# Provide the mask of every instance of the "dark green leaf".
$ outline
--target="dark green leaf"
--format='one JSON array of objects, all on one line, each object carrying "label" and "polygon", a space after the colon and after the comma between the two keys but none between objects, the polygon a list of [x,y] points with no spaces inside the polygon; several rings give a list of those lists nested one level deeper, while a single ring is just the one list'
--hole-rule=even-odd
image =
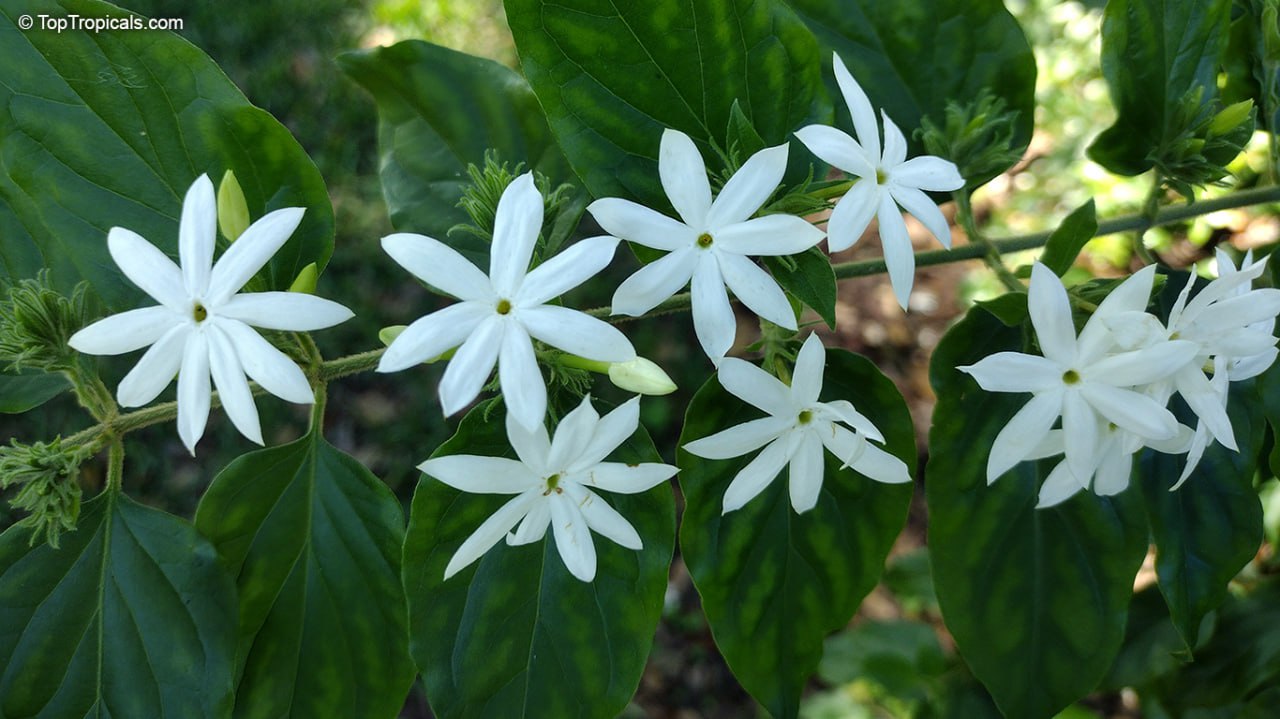
[{"label": "dark green leaf", "polygon": [[818,248],[814,247],[802,253],[789,256],[789,260],[794,261],[795,269],[790,269],[784,259],[773,257],[766,257],[765,262],[774,278],[782,288],[816,312],[831,329],[836,327],[835,308],[837,293],[837,284],[830,258]]},{"label": "dark green leaf", "polygon": [[238,682],[235,717],[363,718],[396,717],[415,673],[407,649],[407,621],[399,570],[404,518],[397,499],[370,471],[314,433],[291,443],[242,455],[220,472],[200,502],[195,525],[212,539],[238,584],[240,596]]},{"label": "dark green leaf", "polygon": [[1026,38],[1015,19],[998,0],[924,0],[917,2],[884,2],[880,0],[788,0],[823,45],[822,60],[828,92],[835,99],[837,124],[848,132],[853,132],[849,111],[834,81],[830,53],[838,53],[876,108],[882,108],[905,133],[912,156],[925,150],[913,133],[926,115],[941,127],[948,101],[965,102],[977,97],[984,87],[1006,101],[1008,109],[1019,112],[1014,141],[1016,148],[1025,148],[1030,141],[1034,114],[1035,61]]},{"label": "dark green leaf", "polygon": [[[912,486],[880,484],[841,466],[841,461],[826,452],[823,489],[816,508],[797,516],[790,505],[786,478],[780,477],[742,509],[721,515],[724,489],[752,456],[720,461],[702,459],[681,451],[679,477],[686,501],[681,540],[683,554],[719,648],[740,683],[777,718],[796,717],[803,688],[821,659],[823,637],[847,624],[864,596],[874,587],[882,571],[887,553],[903,526]],[[914,429],[906,405],[894,385],[868,359],[839,349],[828,352],[822,400],[847,399],[872,420],[888,440],[886,449],[914,468],[915,460]],[[759,411],[727,393],[713,377],[699,390],[688,408],[680,446],[759,415]]]},{"label": "dark green leaf", "polygon": [[[465,494],[424,475],[415,494],[404,555],[404,583],[409,595],[412,652],[422,670],[432,710],[443,719],[458,717],[548,718],[617,716],[632,698],[643,671],[661,612],[675,537],[674,501],[669,483],[635,495],[605,493],[605,500],[631,522],[643,540],[644,550],[636,552],[594,535],[598,570],[593,583],[582,583],[566,570],[550,533],[540,542],[514,548],[501,541],[476,563],[444,582],[444,568],[460,544],[510,496]],[[457,431],[433,456],[460,454],[512,456],[500,410],[486,418],[483,406],[467,415]],[[614,461],[644,462],[661,461],[642,428],[612,456]]]},{"label": "dark green leaf", "polygon": [[936,632],[927,623],[897,620],[865,622],[830,637],[824,642],[824,651],[818,674],[826,683],[841,684],[866,679],[880,685],[893,697],[904,700],[922,700],[926,698],[927,681],[942,674],[947,666]]},{"label": "dark green leaf", "polygon": [[713,170],[717,164],[711,147],[725,148],[734,101],[766,144],[780,144],[807,121],[823,119],[823,107],[813,108],[820,83],[818,49],[809,30],[778,0],[664,0],[660,2],[620,3],[609,0],[507,0],[505,6],[525,74],[536,93],[565,154],[592,196],[622,196],[652,207],[670,207],[657,175],[658,147],[663,130],[670,127],[692,136]]},{"label": "dark green leaf", "polygon": [[41,405],[70,388],[70,384],[63,374],[24,371],[16,374],[0,373],[0,413],[16,414],[25,412]]},{"label": "dark green leaf", "polygon": [[1101,133],[1088,148],[1089,157],[1116,174],[1137,175],[1153,167],[1150,155],[1169,135],[1184,129],[1171,126],[1180,101],[1200,87],[1204,93],[1200,101],[1206,103],[1216,95],[1216,78],[1228,31],[1231,0],[1203,0],[1199,2],[1167,2],[1163,0],[1109,0],[1103,16],[1101,64],[1118,116],[1113,125]]},{"label": "dark green leaf", "polygon": [[755,129],[750,120],[742,109],[739,99],[734,99],[731,109],[728,128],[726,134],[726,150],[738,153],[739,160],[743,161],[752,154],[766,148],[767,144]]},{"label": "dark green leaf", "polygon": [[111,490],[83,504],[77,530],[63,535],[60,549],[30,544],[30,530],[15,527],[0,535],[0,716],[57,719],[64,717],[226,717],[232,702],[235,639],[235,596],[232,581],[218,563],[215,549],[184,520],[138,504]]},{"label": "dark green leaf", "polygon": [[998,319],[1007,327],[1017,327],[1026,322],[1029,317],[1028,304],[1027,306],[1028,297],[1025,292],[1009,292],[989,300],[978,301],[974,303]]},{"label": "dark green leaf", "polygon": [[20,13],[29,16],[125,17],[126,11],[95,0],[33,0],[0,8],[0,135],[4,169],[0,179],[0,280],[30,277],[48,266],[55,287],[68,295],[78,281],[86,280],[110,312],[133,307],[143,300],[143,293],[126,280],[107,253],[106,234],[112,225],[135,231],[175,258],[182,197],[199,174],[218,180],[228,168],[235,171],[253,218],[282,207],[306,207],[303,223],[269,264],[265,276],[270,289],[286,289],[307,263],[326,264],[333,247],[333,216],[326,189],[314,165],[286,129],[265,112],[250,105],[210,58],[176,35],[166,32],[21,31],[16,24]]},{"label": "dark green leaf", "polygon": [[1184,642],[1172,623],[1166,603],[1158,588],[1152,586],[1134,594],[1130,604],[1124,642],[1120,651],[1102,684],[1103,688],[1117,691],[1125,687],[1143,687],[1158,677],[1172,672],[1191,659]]},{"label": "dark green leaf", "polygon": [[938,401],[934,414],[926,481],[930,543],[936,589],[946,623],[963,657],[1007,716],[1031,719],[1050,716],[1090,692],[1104,676],[1121,644],[1133,579],[1147,550],[1147,530],[1135,489],[1107,499],[1084,491],[1056,508],[1035,509],[1040,484],[1057,459],[1022,463],[988,486],[985,476],[986,458],[996,435],[1028,398],[1024,395],[985,392],[957,368],[999,351],[1021,351],[1022,331],[1004,326],[984,311],[972,311],[948,332],[933,354],[930,373]]},{"label": "dark green leaf", "polygon": [[1280,363],[1274,365],[1256,379],[1256,385],[1258,394],[1265,417],[1269,425],[1273,440],[1271,454],[1267,459],[1269,463],[1272,474],[1280,476]]},{"label": "dark green leaf", "polygon": [[1039,261],[1061,277],[1071,268],[1084,245],[1093,238],[1097,231],[1097,223],[1095,203],[1092,199],[1069,214],[1049,238]]},{"label": "dark green leaf", "polygon": [[500,159],[514,164],[519,162],[548,176],[555,183],[573,180],[567,164],[553,140],[538,101],[522,77],[499,63],[412,39],[392,46],[343,54],[339,59],[344,71],[374,95],[379,111],[380,178],[393,225],[399,230],[419,232],[450,243],[474,258],[487,258],[488,246],[475,237],[464,235],[445,237],[449,228],[470,220],[457,203],[470,180],[466,172],[468,163],[482,168],[485,150],[497,150]]}]

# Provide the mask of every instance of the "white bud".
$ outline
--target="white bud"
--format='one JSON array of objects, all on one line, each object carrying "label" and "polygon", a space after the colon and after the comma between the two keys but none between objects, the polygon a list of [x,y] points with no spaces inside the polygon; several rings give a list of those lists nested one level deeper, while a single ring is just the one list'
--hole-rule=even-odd
[{"label": "white bud", "polygon": [[625,362],[613,363],[609,365],[608,374],[611,381],[617,386],[623,389],[645,395],[666,395],[676,390],[677,386],[660,367],[651,361],[642,357]]}]

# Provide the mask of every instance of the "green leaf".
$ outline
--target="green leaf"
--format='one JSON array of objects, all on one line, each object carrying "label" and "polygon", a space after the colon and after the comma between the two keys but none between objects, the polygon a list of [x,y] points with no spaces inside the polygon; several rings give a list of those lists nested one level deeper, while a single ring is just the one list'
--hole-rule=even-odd
[{"label": "green leaf", "polygon": [[523,68],[571,165],[594,197],[621,196],[652,207],[671,207],[657,177],[658,146],[664,129],[673,128],[692,136],[707,160],[714,160],[713,145],[724,149],[735,101],[756,133],[770,146],[786,142],[795,129],[826,114],[820,102],[815,109],[815,94],[820,85],[818,48],[809,30],[778,0],[671,0],[622,4],[611,0],[506,0],[505,7]]},{"label": "green leaf", "polygon": [[1280,363],[1276,363],[1256,379],[1256,385],[1258,396],[1273,438],[1271,453],[1267,460],[1273,475],[1280,476]]},{"label": "green leaf", "polygon": [[1152,167],[1151,153],[1172,133],[1182,130],[1170,126],[1180,101],[1198,88],[1203,90],[1202,102],[1208,103],[1217,92],[1216,78],[1227,37],[1231,1],[1169,2],[1162,0],[1109,0],[1103,15],[1101,65],[1118,116],[1113,125],[1102,132],[1088,148],[1089,158],[1120,175],[1138,175]]},{"label": "green leaf", "polygon": [[127,309],[145,300],[144,294],[125,278],[107,254],[107,230],[115,225],[133,230],[175,258],[182,198],[201,173],[217,180],[228,169],[235,171],[254,217],[282,207],[306,207],[304,221],[267,267],[266,282],[271,289],[285,290],[303,267],[314,261],[323,267],[333,249],[333,216],[326,189],[318,171],[288,131],[267,113],[251,105],[209,57],[177,35],[166,32],[21,31],[16,24],[19,13],[30,16],[126,17],[128,12],[95,0],[33,0],[0,8],[0,130],[0,153],[5,170],[0,177],[0,281],[31,277],[48,266],[55,287],[67,295],[83,279],[111,312]]},{"label": "green leaf", "polygon": [[1039,486],[1057,459],[1022,463],[988,486],[985,476],[986,458],[997,433],[1027,401],[1026,395],[984,392],[969,376],[954,369],[999,351],[1022,350],[1022,330],[1006,327],[985,311],[972,311],[949,331],[935,351],[929,372],[938,400],[933,419],[926,479],[931,554],[936,589],[945,620],[963,657],[1007,716],[1031,719],[1050,716],[1090,692],[1103,677],[1120,647],[1133,580],[1147,550],[1147,533],[1136,489],[1107,499],[1085,491],[1053,509],[1035,509]]},{"label": "green leaf", "polygon": [[1151,586],[1134,594],[1130,606],[1124,642],[1120,651],[1102,684],[1103,689],[1118,691],[1125,687],[1141,687],[1166,674],[1173,672],[1191,659],[1185,643],[1172,623],[1165,600],[1157,587]]},{"label": "green leaf", "polygon": [[881,0],[788,0],[823,45],[822,60],[828,92],[835,100],[837,125],[852,134],[851,118],[831,70],[831,52],[837,52],[869,97],[874,108],[882,108],[905,133],[911,155],[923,154],[925,148],[912,132],[926,115],[941,127],[945,121],[945,109],[948,101],[963,102],[976,98],[984,87],[1006,101],[1008,109],[1019,112],[1014,139],[1015,148],[1026,148],[1033,128],[1036,67],[1031,48],[1018,23],[999,0],[921,0],[917,2],[885,2]]},{"label": "green leaf", "polygon": [[1039,261],[1060,277],[1065,275],[1071,268],[1084,245],[1094,237],[1097,231],[1096,207],[1093,198],[1069,214],[1049,237]]},{"label": "green leaf", "polygon": [[[683,556],[699,592],[713,635],[731,670],[746,689],[777,718],[796,717],[803,688],[821,660],[824,636],[846,625],[864,596],[874,587],[882,572],[887,553],[903,526],[912,486],[880,484],[841,466],[841,461],[826,452],[822,494],[815,509],[797,516],[790,505],[786,477],[779,477],[743,508],[722,516],[724,489],[752,456],[722,461],[701,459],[681,450],[679,479],[686,501],[681,542]],[[893,384],[866,358],[841,350],[828,350],[822,400],[846,399],[870,418],[887,438],[887,450],[915,468],[914,428],[904,401]],[[680,446],[759,415],[758,411],[724,390],[714,376],[699,390],[689,406]]]},{"label": "green leaf", "polygon": [[[444,568],[460,544],[510,496],[466,494],[424,475],[415,494],[404,552],[404,583],[409,596],[412,653],[422,671],[432,711],[442,719],[457,717],[549,718],[617,716],[630,701],[640,680],[661,613],[675,537],[675,507],[670,485],[665,483],[637,495],[606,493],[606,501],[632,523],[644,542],[641,552],[626,549],[596,534],[593,538],[599,560],[594,582],[581,582],[566,570],[550,533],[540,542],[514,548],[501,541],[476,563],[444,581]],[[487,417],[483,406],[465,416],[456,434],[432,455],[470,454],[513,457],[500,410]],[[642,427],[612,456],[612,461],[639,462],[661,461]]]},{"label": "green leaf", "polygon": [[[836,327],[835,309],[837,294],[837,282],[829,257],[815,246],[804,252],[784,258],[766,257],[765,262],[774,278],[782,288],[816,312],[831,329]],[[787,260],[794,261],[794,270],[788,266]]]},{"label": "green leaf", "polygon": [[313,433],[291,443],[244,454],[218,474],[197,508],[196,526],[214,542],[237,583],[240,593],[237,717],[396,717],[415,673],[407,648],[407,620],[399,572],[404,515],[396,498],[369,470]]},{"label": "green leaf", "polygon": [[1019,327],[1029,319],[1028,296],[1026,292],[1008,292],[988,300],[975,301],[975,304],[998,319],[1007,327]]},{"label": "green leaf", "polygon": [[235,644],[235,596],[232,581],[219,565],[214,548],[185,520],[138,504],[117,492],[109,491],[83,504],[77,530],[63,535],[60,550],[41,543],[31,547],[29,530],[13,527],[0,536],[0,717],[226,717],[231,708]]},{"label": "green leaf", "polygon": [[470,181],[466,172],[468,163],[482,168],[485,150],[496,149],[502,161],[519,162],[548,176],[555,183],[573,180],[570,170],[552,137],[536,98],[523,78],[499,63],[412,39],[392,46],[346,53],[338,58],[344,71],[373,95],[379,110],[380,178],[393,225],[397,230],[419,232],[449,243],[473,258],[488,258],[488,245],[468,235],[446,236],[450,227],[471,221],[457,203]]},{"label": "green leaf", "polygon": [[15,414],[26,412],[43,404],[71,387],[65,376],[59,373],[51,373],[23,371],[16,374],[0,373],[0,413]]},{"label": "green leaf", "polygon": [[819,676],[828,684],[844,684],[859,680],[868,680],[877,683],[896,699],[923,701],[926,697],[929,680],[942,675],[946,669],[946,661],[936,633],[930,625],[922,622],[893,620],[865,622],[828,638],[824,644],[823,658],[819,666]]}]

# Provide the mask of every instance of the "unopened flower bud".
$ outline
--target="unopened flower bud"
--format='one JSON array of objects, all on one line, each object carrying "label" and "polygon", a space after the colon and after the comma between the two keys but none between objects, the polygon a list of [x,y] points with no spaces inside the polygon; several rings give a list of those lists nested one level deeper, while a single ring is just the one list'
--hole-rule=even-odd
[{"label": "unopened flower bud", "polygon": [[677,386],[671,379],[658,365],[642,356],[629,361],[609,364],[608,375],[611,382],[622,389],[646,395],[666,395],[676,390]]},{"label": "unopened flower bud", "polygon": [[393,325],[382,328],[378,334],[378,338],[384,345],[389,346],[407,327],[407,325]]},{"label": "unopened flower bud", "polygon": [[304,267],[299,273],[287,291],[308,294],[314,294],[317,285],[318,275],[318,270],[317,265],[313,262]]},{"label": "unopened flower bud", "polygon": [[1228,106],[1216,114],[1210,123],[1208,130],[1210,135],[1222,136],[1229,133],[1249,119],[1253,108],[1253,99],[1247,99]]},{"label": "unopened flower bud", "polygon": [[241,187],[233,171],[227,169],[219,185],[217,196],[217,214],[219,226],[222,233],[230,242],[234,242],[248,227],[250,223],[250,218],[246,200]]}]

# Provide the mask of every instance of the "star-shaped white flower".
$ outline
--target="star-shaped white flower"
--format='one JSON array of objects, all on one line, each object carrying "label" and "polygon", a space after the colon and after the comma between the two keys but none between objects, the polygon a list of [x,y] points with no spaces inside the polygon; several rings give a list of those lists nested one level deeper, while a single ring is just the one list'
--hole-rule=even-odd
[{"label": "star-shaped white flower", "polygon": [[583,312],[546,303],[585,281],[608,264],[618,243],[615,237],[597,237],[583,240],[532,270],[528,269],[543,220],[543,199],[528,172],[505,188],[496,211],[488,277],[451,247],[433,238],[409,233],[392,234],[381,241],[385,251],[409,272],[430,285],[462,301],[412,322],[389,346],[379,363],[378,372],[398,371],[433,358],[457,346],[438,388],[444,415],[452,415],[474,401],[497,363],[503,398],[510,413],[528,430],[541,426],[546,412],[546,387],[536,361],[532,338],[591,361],[622,362],[636,358],[635,350],[620,330]]},{"label": "star-shaped white flower", "polygon": [[749,257],[797,254],[817,244],[825,234],[798,216],[779,214],[751,218],[780,185],[786,166],[788,149],[786,144],[758,151],[730,178],[713,202],[705,164],[692,140],[686,134],[668,128],[660,139],[659,172],[663,188],[682,222],[628,200],[611,198],[596,200],[587,209],[604,230],[617,237],[670,253],[636,272],[618,287],[612,301],[612,313],[636,316],[646,312],[691,283],[693,319],[698,340],[711,361],[718,363],[733,345],[737,324],[726,291],[726,284],[743,304],[761,317],[791,330],[797,327],[792,307],[775,280]]},{"label": "star-shaped white flower", "polygon": [[[1098,496],[1113,496],[1128,488],[1134,456],[1144,445],[1169,454],[1182,453],[1192,444],[1192,429],[1178,424],[1178,431],[1173,438],[1165,440],[1152,440],[1143,438],[1098,416],[1096,432],[1100,438],[1093,460],[1094,468],[1082,478],[1073,473],[1066,458],[1059,462],[1045,479],[1039,492],[1037,508],[1046,508],[1058,505],[1083,490],[1090,490]],[[1024,459],[1034,460],[1061,454],[1065,451],[1064,431],[1058,429],[1050,431],[1040,445]]]},{"label": "star-shaped white flower", "polygon": [[785,465],[790,467],[790,502],[797,513],[806,512],[816,506],[824,479],[823,446],[852,469],[874,480],[889,483],[904,483],[912,480],[903,461],[866,441],[885,441],[878,429],[846,400],[819,403],[826,357],[824,348],[817,335],[810,335],[798,354],[790,387],[750,362],[734,358],[724,359],[717,372],[718,380],[727,391],[770,415],[743,423],[686,444],[683,449],[706,459],[729,459],[765,448],[733,478],[723,498],[723,514],[740,508],[763,491],[778,475]]},{"label": "star-shaped white flower", "polygon": [[1186,364],[1198,351],[1195,343],[1179,340],[1159,342],[1138,350],[1116,353],[1117,344],[1106,320],[1118,313],[1145,309],[1153,285],[1155,266],[1150,266],[1134,274],[1110,293],[1076,337],[1067,292],[1056,275],[1041,263],[1034,264],[1027,300],[1031,321],[1044,356],[1002,351],[959,369],[973,376],[984,390],[999,392],[1029,392],[1034,395],[997,435],[988,458],[987,477],[990,483],[1034,452],[1061,416],[1066,462],[1076,478],[1089,478],[1099,465],[1102,418],[1144,439],[1156,441],[1173,439],[1179,430],[1175,418],[1163,405],[1133,388],[1161,380]]},{"label": "star-shaped white flower", "polygon": [[[459,546],[444,571],[445,580],[481,557],[505,535],[509,545],[523,545],[542,539],[550,525],[561,558],[570,572],[581,581],[592,582],[596,572],[597,560],[591,530],[629,549],[642,550],[642,540],[632,525],[592,490],[631,494],[644,492],[674,476],[678,468],[660,463],[629,464],[603,461],[636,431],[639,417],[639,397],[634,398],[600,418],[587,396],[577,408],[564,417],[551,440],[543,425],[530,432],[508,414],[506,429],[519,460],[497,457],[461,455],[435,457],[418,466],[425,473],[454,488],[473,493],[517,495],[492,514]],[[519,523],[515,533],[507,533]]]},{"label": "star-shaped white flower", "polygon": [[283,245],[301,221],[304,208],[287,208],[270,212],[249,227],[214,264],[216,206],[213,185],[205,174],[195,181],[185,196],[179,228],[179,268],[160,250],[132,231],[114,226],[108,233],[108,251],[128,279],[161,304],[109,316],[84,328],[69,338],[70,347],[89,354],[116,355],[151,346],[118,386],[117,399],[123,407],[137,407],[152,401],[178,374],[178,431],[192,455],[206,425],[211,400],[210,375],[229,417],[242,434],[258,444],[263,444],[259,419],[246,376],[273,395],[294,403],[313,403],[313,392],[300,367],[249,327],[306,332],[333,326],[352,317],[351,311],[337,303],[311,295],[288,292],[237,293]]},{"label": "star-shaped white flower", "polygon": [[935,156],[921,156],[906,160],[907,142],[902,132],[882,110],[885,146],[881,149],[879,128],[868,97],[849,72],[838,55],[832,54],[836,79],[851,114],[857,139],[833,127],[822,125],[809,125],[796,132],[797,138],[815,155],[829,164],[859,179],[834,208],[828,221],[828,247],[833,252],[847,249],[861,237],[873,216],[878,219],[885,260],[895,294],[901,306],[906,309],[914,277],[914,256],[911,242],[899,207],[912,214],[947,248],[952,247],[948,221],[924,191],[951,191],[963,187],[964,181],[954,163]]}]

